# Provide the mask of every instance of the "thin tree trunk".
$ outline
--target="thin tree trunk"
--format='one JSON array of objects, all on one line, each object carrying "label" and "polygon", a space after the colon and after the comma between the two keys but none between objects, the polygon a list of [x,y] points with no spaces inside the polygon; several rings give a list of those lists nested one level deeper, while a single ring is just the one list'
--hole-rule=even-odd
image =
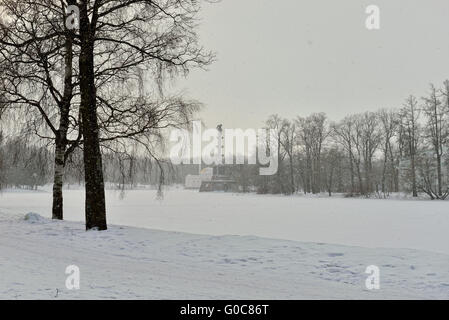
[{"label": "thin tree trunk", "polygon": [[289,154],[290,168],[290,174],[291,192],[292,194],[295,193],[295,187],[294,176],[293,159],[293,154],[291,153]]},{"label": "thin tree trunk", "polygon": [[351,184],[351,192],[350,190],[351,197],[354,193],[355,189],[355,185],[354,168],[352,152],[350,152],[349,155],[350,166]]},{"label": "thin tree trunk", "polygon": [[416,178],[415,158],[414,154],[412,154],[412,155],[411,160],[412,179],[412,189],[413,197],[418,197],[417,189]]},{"label": "thin tree trunk", "polygon": [[441,197],[442,197],[443,193],[442,192],[442,176],[441,159],[441,155],[438,151],[437,158],[437,172],[438,190],[438,196]]},{"label": "thin tree trunk", "polygon": [[330,174],[329,181],[329,185],[328,192],[330,198],[332,195],[332,191],[333,179],[334,169],[331,165]]},{"label": "thin tree trunk", "polygon": [[359,185],[359,190],[360,194],[365,195],[365,192],[363,186],[362,176],[360,168],[360,162],[358,161],[356,165],[357,165],[357,173]]},{"label": "thin tree trunk", "polygon": [[384,150],[384,158],[382,171],[381,190],[384,195],[386,192],[386,186],[385,188],[386,182],[386,175],[388,159],[388,143],[386,143]]}]

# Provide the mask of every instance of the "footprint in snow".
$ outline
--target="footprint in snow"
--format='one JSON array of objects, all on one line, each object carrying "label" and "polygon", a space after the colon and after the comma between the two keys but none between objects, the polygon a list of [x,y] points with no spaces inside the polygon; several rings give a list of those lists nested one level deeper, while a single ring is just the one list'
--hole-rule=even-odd
[{"label": "footprint in snow", "polygon": [[344,256],[344,254],[342,253],[328,253],[328,256],[331,257],[337,257]]}]

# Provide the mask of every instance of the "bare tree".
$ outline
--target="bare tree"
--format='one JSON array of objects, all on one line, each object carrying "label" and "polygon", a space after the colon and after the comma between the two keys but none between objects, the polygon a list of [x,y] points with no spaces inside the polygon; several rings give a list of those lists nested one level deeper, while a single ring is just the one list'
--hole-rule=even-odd
[{"label": "bare tree", "polygon": [[[126,139],[145,146],[150,155],[155,154],[147,142],[161,139],[159,129],[186,123],[183,115],[190,115],[198,106],[175,97],[160,100],[142,93],[144,74],[156,80],[158,91],[162,94],[164,79],[180,72],[185,74],[193,67],[204,67],[212,61],[212,55],[199,46],[196,31],[196,17],[200,7],[197,1],[183,0],[151,1],[145,0],[111,1],[65,1],[45,0],[40,3],[28,0],[17,1],[1,0],[9,18],[2,25],[3,38],[0,43],[4,48],[2,57],[9,65],[8,83],[2,86],[2,90],[8,93],[8,102],[35,107],[53,137],[41,133],[41,138],[49,138],[55,140],[55,194],[54,217],[62,217],[61,168],[63,150],[70,151],[81,145],[85,155],[86,207],[86,228],[106,229],[106,219],[102,165],[100,143],[110,149],[112,141]],[[65,23],[67,19],[66,9],[67,5],[76,5],[80,9],[79,30],[68,29]],[[77,135],[74,141],[67,141],[67,122],[73,124],[73,129],[83,133]],[[79,97],[80,119],[66,110],[74,105],[73,96]],[[73,68],[68,66],[77,59],[79,63]],[[60,71],[65,64],[65,75],[60,77]],[[75,88],[79,88],[80,95],[75,94]],[[26,68],[17,68],[21,62]],[[28,61],[21,61],[22,54]],[[121,80],[123,87],[117,90]],[[63,159],[68,159],[67,151]],[[52,122],[59,118],[58,124]]]},{"label": "bare tree", "polygon": [[329,197],[331,197],[335,186],[335,177],[339,168],[341,171],[342,162],[344,155],[342,151],[338,147],[334,146],[324,151],[323,158],[323,168],[324,172],[323,173],[325,177],[325,184]]},{"label": "bare tree", "polygon": [[418,106],[418,102],[414,96],[409,96],[402,108],[400,113],[401,117],[401,125],[403,133],[399,142],[405,144],[405,154],[409,159],[410,163],[409,168],[409,176],[411,181],[411,185],[413,197],[418,197],[417,186],[416,161],[417,159],[420,140],[420,128],[419,124],[420,112]]},{"label": "bare tree", "polygon": [[343,147],[346,152],[348,156],[348,164],[350,176],[350,182],[351,184],[350,193],[351,197],[355,192],[355,182],[354,163],[353,146],[354,124],[355,120],[353,116],[347,116],[339,123],[332,125],[332,135],[335,140]]},{"label": "bare tree", "polygon": [[[70,153],[75,149],[80,139],[80,132],[74,134],[77,129],[77,117],[72,110],[72,99],[75,94],[73,80],[73,69],[72,65],[74,57],[73,45],[74,39],[74,32],[67,28],[64,23],[66,17],[64,1],[58,6],[55,1],[48,0],[37,2],[26,0],[21,1],[1,0],[0,7],[7,21],[1,22],[0,29],[2,36],[0,43],[0,61],[4,69],[2,85],[0,89],[8,105],[26,108],[29,120],[28,124],[34,132],[42,138],[54,141],[55,148],[54,167],[53,202],[52,215],[53,219],[63,219],[63,199],[62,190],[65,162]],[[68,0],[67,5],[75,4],[75,0]],[[70,135],[76,135],[73,140],[68,139]]]},{"label": "bare tree", "polygon": [[283,181],[282,175],[284,174],[284,168],[283,163],[288,151],[283,147],[283,138],[285,138],[285,133],[288,128],[289,124],[287,120],[281,118],[279,115],[275,114],[270,116],[266,122],[267,129],[271,129],[276,132],[275,141],[277,147],[278,169],[276,175],[276,181],[274,186],[271,191],[274,193],[286,193],[286,187]]},{"label": "bare tree", "polygon": [[373,184],[373,160],[375,152],[376,152],[381,141],[381,132],[379,126],[377,114],[372,112],[364,113],[360,119],[362,122],[362,146],[364,163],[365,183],[365,189],[367,194],[368,194],[374,191]]},{"label": "bare tree", "polygon": [[[398,124],[398,120],[397,113],[393,111],[381,110],[379,112],[379,118],[381,123],[382,133],[382,144],[383,162],[382,167],[381,190],[383,194],[387,193],[393,190],[394,183],[396,179],[395,160],[393,156],[393,139],[396,135]],[[387,188],[386,184],[387,176],[387,172],[390,177],[389,187]]]},{"label": "bare tree", "polygon": [[107,78],[112,73],[117,77],[117,73],[126,79],[130,70],[134,71],[138,68],[156,68],[161,83],[165,74],[172,74],[180,71],[186,73],[191,67],[204,66],[211,62],[211,55],[205,52],[198,44],[198,38],[195,32],[197,14],[199,10],[198,2],[191,0],[168,0],[160,1],[138,0],[112,0],[108,1],[94,0],[85,0],[78,3],[80,10],[80,27],[79,31],[80,53],[79,63],[81,102],[80,108],[83,122],[85,179],[86,183],[86,228],[106,229],[106,218],[99,129],[98,123],[96,82],[100,76],[96,71],[99,66],[107,65],[100,77]]},{"label": "bare tree", "polygon": [[424,102],[423,110],[427,117],[427,124],[425,132],[427,133],[427,137],[431,143],[436,159],[437,181],[437,194],[439,197],[443,196],[442,160],[444,149],[444,145],[446,144],[448,135],[448,128],[447,113],[445,109],[445,104],[440,100],[437,89],[431,84],[429,97],[423,98]]},{"label": "bare tree", "polygon": [[303,190],[305,194],[312,192],[312,177],[313,167],[312,144],[311,129],[308,122],[306,118],[300,117],[295,118],[296,131],[297,129],[296,138],[296,142],[300,149],[299,156],[302,158],[298,160],[299,166],[299,170],[302,180]]},{"label": "bare tree", "polygon": [[285,120],[280,141],[281,146],[285,151],[288,158],[289,168],[289,178],[290,184],[288,188],[288,193],[293,194],[296,190],[295,186],[294,171],[294,151],[295,143],[296,135],[295,137],[296,129],[295,124],[289,121],[290,120]]},{"label": "bare tree", "polygon": [[300,145],[301,144],[306,155],[306,162],[305,166],[306,170],[305,178],[306,188],[307,192],[311,191],[314,195],[321,191],[322,184],[321,167],[321,155],[324,141],[328,137],[329,133],[327,126],[327,119],[325,113],[317,113],[305,118],[299,117],[296,118],[297,137],[298,137]]}]

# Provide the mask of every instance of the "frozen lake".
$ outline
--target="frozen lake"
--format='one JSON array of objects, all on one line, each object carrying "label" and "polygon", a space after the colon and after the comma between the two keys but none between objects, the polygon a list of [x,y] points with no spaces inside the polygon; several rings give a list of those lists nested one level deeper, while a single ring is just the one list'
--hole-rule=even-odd
[{"label": "frozen lake", "polygon": [[[431,201],[327,198],[271,196],[248,194],[200,193],[195,191],[177,190],[166,191],[164,200],[156,200],[156,191],[148,190],[128,191],[122,200],[118,191],[107,191],[108,224],[112,224],[209,235],[250,235],[271,238],[310,242],[317,242],[367,247],[406,248],[449,253],[449,202]],[[0,195],[0,206],[4,212],[19,213],[35,212],[47,217],[51,217],[51,192],[30,192],[5,192]],[[84,190],[65,190],[65,219],[75,221],[84,221]]]}]

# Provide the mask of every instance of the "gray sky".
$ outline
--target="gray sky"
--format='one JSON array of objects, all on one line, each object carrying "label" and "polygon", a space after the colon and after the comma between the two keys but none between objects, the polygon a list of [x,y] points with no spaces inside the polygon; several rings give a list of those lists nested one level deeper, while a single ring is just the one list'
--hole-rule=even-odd
[{"label": "gray sky", "polygon": [[[229,128],[258,128],[270,114],[276,113],[289,118],[314,112],[326,112],[331,119],[338,120],[346,114],[381,108],[399,107],[409,94],[421,96],[426,93],[430,82],[440,85],[444,79],[449,78],[449,0],[276,0],[222,0],[219,4],[204,4],[200,33],[204,47],[217,52],[217,59],[208,72],[194,70],[186,80],[176,82],[176,87],[185,90],[189,96],[200,100],[207,106],[201,116],[211,128],[220,122]],[[366,7],[371,4],[380,6],[381,30],[370,31],[365,28]]]}]

